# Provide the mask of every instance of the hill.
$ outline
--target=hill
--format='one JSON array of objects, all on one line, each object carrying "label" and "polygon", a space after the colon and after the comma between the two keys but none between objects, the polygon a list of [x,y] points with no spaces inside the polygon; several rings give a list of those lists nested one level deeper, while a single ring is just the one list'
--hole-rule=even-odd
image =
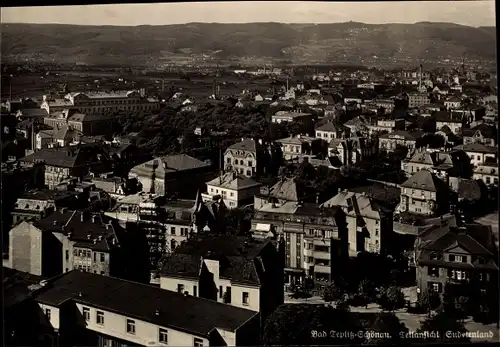
[{"label": "hill", "polygon": [[113,59],[122,63],[156,61],[161,60],[173,62],[188,58],[200,60],[242,58],[250,59],[259,58],[279,59],[294,62],[318,62],[359,61],[376,59],[390,61],[426,60],[433,61],[450,58],[454,59],[494,60],[496,51],[496,30],[492,27],[477,28],[448,23],[421,22],[413,24],[386,24],[376,25],[354,22],[322,24],[249,23],[243,24],[191,23],[179,25],[122,27],[118,26],[86,26],[47,24],[1,24],[1,51],[3,57],[44,60],[84,61],[90,64]]}]

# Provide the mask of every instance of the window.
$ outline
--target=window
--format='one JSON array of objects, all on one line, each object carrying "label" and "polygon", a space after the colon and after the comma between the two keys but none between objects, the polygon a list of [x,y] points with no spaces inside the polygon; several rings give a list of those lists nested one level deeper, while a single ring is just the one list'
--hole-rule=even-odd
[{"label": "window", "polygon": [[127,318],[126,325],[127,333],[136,335],[135,334],[136,331],[135,326],[135,321],[128,319]]},{"label": "window", "polygon": [[429,276],[438,277],[439,275],[439,268],[433,267],[428,267],[428,274]]},{"label": "window", "polygon": [[197,287],[195,284],[193,287],[193,296],[196,297],[197,297]]},{"label": "window", "polygon": [[104,325],[104,313],[101,311],[97,311],[96,314],[96,323],[99,325]]},{"label": "window", "polygon": [[199,338],[194,338],[194,341],[193,346],[196,347],[201,347],[205,344],[203,344],[203,340]]},{"label": "window", "polygon": [[442,292],[441,291],[441,284],[439,283],[432,283],[432,290],[438,293]]},{"label": "window", "polygon": [[223,287],[221,286],[219,286],[219,298],[222,298],[223,296]]},{"label": "window", "polygon": [[100,262],[104,262],[105,260],[105,253],[102,253],[101,251],[100,256]]},{"label": "window", "polygon": [[227,158],[227,163],[230,164],[231,163],[231,159],[229,158]]},{"label": "window", "polygon": [[164,344],[168,344],[168,331],[165,329],[159,328],[159,342]]},{"label": "window", "polygon": [[45,315],[46,317],[50,322],[51,318],[51,310],[49,309],[45,309]]},{"label": "window", "polygon": [[94,257],[94,262],[98,261],[97,260],[97,253],[95,252],[93,253]]},{"label": "window", "polygon": [[247,170],[246,172],[246,176],[251,176],[252,174],[250,170]]},{"label": "window", "polygon": [[184,291],[184,284],[178,284],[177,286],[177,290],[179,293],[183,293]]},{"label": "window", "polygon": [[449,255],[449,261],[453,261],[451,262],[455,261],[455,255]]},{"label": "window", "polygon": [[89,321],[90,319],[90,309],[86,307],[83,307],[83,315],[86,321]]},{"label": "window", "polygon": [[65,259],[68,260],[69,260],[69,250],[66,250],[65,253]]},{"label": "window", "polygon": [[252,167],[253,166],[253,162],[252,161],[248,161],[248,166]]},{"label": "window", "polygon": [[249,305],[249,293],[247,292],[243,292],[242,295],[242,301],[243,305]]},{"label": "window", "polygon": [[461,261],[462,263],[466,263],[468,259],[467,260],[467,256],[461,256]]},{"label": "window", "polygon": [[233,197],[234,196],[234,192],[230,192],[230,196]]}]

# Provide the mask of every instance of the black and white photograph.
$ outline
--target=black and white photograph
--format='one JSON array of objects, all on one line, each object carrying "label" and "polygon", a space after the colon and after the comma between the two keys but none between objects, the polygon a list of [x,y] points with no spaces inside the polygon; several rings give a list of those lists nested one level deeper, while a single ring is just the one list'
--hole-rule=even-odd
[{"label": "black and white photograph", "polygon": [[78,347],[244,346],[429,345],[499,342],[499,186],[496,9],[494,0],[474,1],[225,1],[141,3],[2,5],[0,10],[1,102],[1,212],[3,341],[5,346]]}]

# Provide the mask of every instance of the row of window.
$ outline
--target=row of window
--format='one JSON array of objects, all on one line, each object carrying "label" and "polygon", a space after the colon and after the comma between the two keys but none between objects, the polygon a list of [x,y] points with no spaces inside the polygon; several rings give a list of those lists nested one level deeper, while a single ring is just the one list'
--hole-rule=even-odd
[{"label": "row of window", "polygon": [[[74,257],[87,258],[92,258],[92,251],[88,250],[80,249],[76,249],[76,247],[73,251],[73,253]],[[105,262],[105,253],[101,252],[100,253],[100,262]],[[97,260],[97,252],[93,252],[93,259],[95,263]],[[69,260],[69,250],[66,250],[66,260]]]},{"label": "row of window", "polygon": [[[163,328],[158,328],[158,341],[163,344],[168,344],[168,330]],[[126,319],[126,332],[131,335],[136,335],[136,325],[135,321],[131,319]],[[104,312],[96,310],[95,322],[97,325],[104,326],[105,323]],[[83,313],[84,319],[89,323],[91,319],[90,308],[86,307],[83,307]],[[194,338],[193,342],[193,346],[198,347],[203,346],[203,340],[198,338]]]},{"label": "row of window", "polygon": [[[180,236],[188,236],[189,232],[189,228],[185,227],[180,227]],[[176,235],[176,229],[178,229],[174,226],[173,225],[170,229],[171,236],[172,235]]]},{"label": "row of window", "polygon": [[[447,271],[447,277],[456,280],[465,280],[470,278],[469,273],[463,270],[459,270],[449,269]],[[428,275],[434,277],[439,277],[439,268],[435,267],[428,267]],[[487,280],[487,278],[486,274],[481,273],[477,273],[477,277],[476,278],[481,281],[486,280]]]},{"label": "row of window", "polygon": [[[210,188],[210,193],[220,194],[219,193],[219,189]],[[221,189],[220,192],[222,196],[223,194],[223,197],[226,197],[227,191]],[[230,196],[232,197],[234,196],[234,192],[230,192]]]},{"label": "row of window", "polygon": [[[234,164],[236,165],[240,164],[238,165],[245,165],[244,160],[242,160],[234,159]],[[253,161],[248,161],[248,165],[246,166],[252,167],[253,165]],[[231,158],[227,158],[227,160],[226,160],[228,164],[231,164]]]}]

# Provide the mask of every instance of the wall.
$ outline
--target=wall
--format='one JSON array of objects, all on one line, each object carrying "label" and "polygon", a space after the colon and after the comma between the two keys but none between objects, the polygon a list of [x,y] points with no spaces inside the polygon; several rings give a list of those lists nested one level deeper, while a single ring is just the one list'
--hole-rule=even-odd
[{"label": "wall", "polygon": [[163,275],[160,278],[160,288],[171,291],[176,292],[178,291],[178,284],[184,284],[184,291],[188,291],[189,295],[194,296],[194,286],[197,286],[197,291],[196,296],[199,296],[199,286],[198,279],[192,279],[172,277]]},{"label": "wall", "polygon": [[470,152],[466,152],[469,157],[470,159],[471,157],[471,164],[475,166],[476,167],[482,164],[486,161],[487,158],[494,159],[495,159],[496,155],[491,153],[484,153]]},{"label": "wall", "polygon": [[41,310],[40,313],[41,314],[40,321],[43,322],[45,321],[45,311],[46,309],[50,309],[51,313],[50,315],[51,317],[49,322],[52,328],[57,329],[61,328],[60,327],[60,309],[46,304],[38,303],[39,306]]},{"label": "wall", "polygon": [[[96,323],[96,314],[97,310],[88,306],[84,306],[90,308],[90,320],[86,322],[87,329],[145,346],[159,346],[163,345],[159,341],[159,330],[160,326],[133,318],[129,318],[135,321],[135,327],[136,335],[127,334],[127,317],[104,310],[98,310],[104,313],[104,324],[100,325]],[[175,346],[194,346],[194,339],[196,336],[169,328],[165,328],[168,332],[168,345]],[[77,314],[83,315],[83,309],[84,305],[77,303]],[[204,340],[204,346],[208,346],[209,342],[207,338],[198,337]]]},{"label": "wall", "polygon": [[34,275],[42,276],[42,232],[28,222],[23,222],[9,231],[9,263],[10,267],[16,270],[30,273]]},{"label": "wall", "polygon": [[[234,306],[258,312],[260,311],[260,288],[256,287],[244,286],[246,285],[232,283],[231,288],[231,305]],[[247,292],[249,294],[248,305],[243,304],[243,292]]]}]

